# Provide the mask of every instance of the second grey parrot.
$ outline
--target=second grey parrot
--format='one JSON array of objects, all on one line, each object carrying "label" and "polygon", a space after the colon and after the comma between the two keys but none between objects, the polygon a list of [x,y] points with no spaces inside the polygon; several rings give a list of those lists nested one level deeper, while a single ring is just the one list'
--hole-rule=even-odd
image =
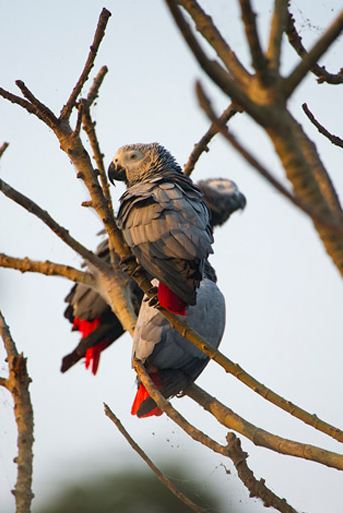
[{"label": "second grey parrot", "polygon": [[196,305],[196,293],[202,279],[204,264],[212,249],[213,238],[209,211],[203,199],[203,193],[182,171],[170,153],[162,146],[156,143],[150,144],[133,144],[124,146],[118,149],[109,168],[109,180],[125,180],[127,189],[120,199],[120,208],[118,214],[118,224],[128,245],[140,265],[153,277],[158,279],[158,298],[161,305],[174,313],[185,315],[187,305]]},{"label": "second grey parrot", "polygon": [[[209,361],[208,357],[184,338],[171,327],[165,317],[157,310],[151,307],[143,301],[139,314],[133,338],[133,356],[142,361],[155,385],[166,398],[171,397],[185,390],[189,384],[195,381]],[[216,284],[216,277],[213,268],[206,261],[204,276],[198,291],[196,305],[188,307],[186,320],[189,327],[196,330],[206,342],[216,348],[219,346],[224,332],[225,324],[225,299]],[[147,392],[143,384],[139,384],[137,393],[132,406],[131,413],[140,417],[145,417],[153,415],[162,415],[161,411]]]}]

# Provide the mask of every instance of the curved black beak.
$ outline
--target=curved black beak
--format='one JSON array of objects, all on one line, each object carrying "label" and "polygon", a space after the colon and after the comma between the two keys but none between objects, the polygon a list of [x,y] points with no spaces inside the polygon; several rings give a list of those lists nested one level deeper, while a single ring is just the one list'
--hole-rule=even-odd
[{"label": "curved black beak", "polygon": [[108,168],[107,174],[109,179],[111,183],[115,186],[114,180],[115,181],[126,181],[126,176],[125,169],[119,165],[112,162],[111,163]]}]

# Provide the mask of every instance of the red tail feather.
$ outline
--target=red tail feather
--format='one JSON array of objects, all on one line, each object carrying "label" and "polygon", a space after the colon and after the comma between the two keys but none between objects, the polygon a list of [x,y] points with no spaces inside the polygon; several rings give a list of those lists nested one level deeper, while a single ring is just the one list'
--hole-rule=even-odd
[{"label": "red tail feather", "polygon": [[181,299],[171,290],[162,282],[160,282],[158,288],[158,298],[160,305],[168,310],[173,313],[184,316],[186,315],[186,303]]},{"label": "red tail feather", "polygon": [[[101,353],[107,346],[106,342],[101,342],[93,346],[92,346],[86,350],[85,359],[85,366],[87,370],[90,366],[93,374],[95,375],[99,366],[100,356]],[[75,317],[73,324],[73,328],[76,328],[82,335],[82,339],[88,336],[95,331],[95,329],[99,326],[101,322],[101,318],[96,318],[92,321],[85,320]]]},{"label": "red tail feather", "polygon": [[[135,397],[131,409],[131,414],[136,415],[141,405],[146,399],[150,397],[146,389],[142,383],[140,383]],[[147,413],[139,417],[143,418],[151,416],[159,416],[163,414],[163,411],[156,406],[156,407],[151,410]],[[157,373],[151,373],[150,377],[154,383],[157,388],[160,386],[160,381],[159,377]]]}]

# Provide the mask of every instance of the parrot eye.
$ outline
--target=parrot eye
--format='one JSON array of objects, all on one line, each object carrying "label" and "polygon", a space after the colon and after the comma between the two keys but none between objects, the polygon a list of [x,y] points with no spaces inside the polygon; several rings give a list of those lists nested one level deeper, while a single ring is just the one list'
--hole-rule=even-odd
[{"label": "parrot eye", "polygon": [[133,159],[131,160],[136,159],[137,155],[134,153],[133,152],[130,156],[130,159]]}]

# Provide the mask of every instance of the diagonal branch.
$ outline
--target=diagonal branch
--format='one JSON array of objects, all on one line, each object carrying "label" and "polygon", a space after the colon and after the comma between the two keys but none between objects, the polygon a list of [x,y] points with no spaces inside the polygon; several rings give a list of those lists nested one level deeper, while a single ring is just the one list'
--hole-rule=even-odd
[{"label": "diagonal branch", "polygon": [[192,383],[185,391],[185,393],[215,417],[222,425],[239,433],[253,442],[256,446],[263,447],[278,453],[304,459],[313,461],[332,468],[343,470],[343,454],[328,451],[316,446],[299,442],[281,437],[256,426],[237,414],[218,400],[196,385]]},{"label": "diagonal branch", "polygon": [[[292,14],[288,11],[288,16],[286,28],[286,32],[289,42],[301,58],[307,55],[307,51],[302,43],[302,39],[298,33],[295,24],[294,18]],[[327,71],[326,68],[315,63],[310,70],[318,77],[318,83],[322,83],[325,82],[331,84],[339,84],[343,83],[343,68],[338,73],[334,74]]]},{"label": "diagonal branch", "polygon": [[343,12],[342,10],[333,22],[322,35],[307,54],[303,55],[302,59],[295,68],[285,80],[284,83],[284,92],[286,97],[289,97],[306,75],[313,67],[321,56],[327,51],[330,46],[337,38],[343,30]]},{"label": "diagonal branch", "polygon": [[28,257],[22,258],[13,257],[3,253],[0,253],[0,267],[17,270],[23,273],[28,272],[33,272],[43,274],[49,276],[57,276],[64,277],[72,281],[86,285],[90,287],[95,286],[95,281],[93,275],[90,273],[78,270],[70,266],[49,261],[36,261],[29,258]]},{"label": "diagonal branch", "polygon": [[129,434],[120,421],[109,407],[108,405],[104,403],[104,407],[106,416],[110,419],[132,447],[149,467],[153,471],[157,477],[177,498],[191,509],[197,513],[207,513],[204,509],[194,502],[187,496],[177,488],[173,482],[164,475],[161,471],[153,462],[142,449],[134,440]]},{"label": "diagonal branch", "polygon": [[257,31],[256,14],[252,9],[250,0],[240,0],[241,13],[242,17],[247,40],[249,47],[253,66],[256,72],[256,74],[263,84],[267,84],[269,80],[269,76],[267,64],[267,60],[262,49],[259,36]]},{"label": "diagonal branch", "polygon": [[[207,14],[195,0],[175,0],[174,5],[177,3],[180,5],[186,10],[193,20],[197,29],[208,43],[211,45],[230,73],[239,83],[246,84],[249,82],[250,76],[249,72],[245,68],[234,53],[229,45],[213,22],[212,18]],[[169,9],[171,9],[169,2],[168,4]]]},{"label": "diagonal branch", "polygon": [[324,135],[328,140],[329,138],[330,142],[342,148],[343,148],[343,139],[331,133],[321,124],[319,122],[315,117],[308,107],[306,103],[305,102],[302,106],[302,107],[305,113],[309,119],[314,125],[322,135]]},{"label": "diagonal branch", "polygon": [[[185,174],[189,176],[192,172],[202,153],[209,151],[208,146],[209,143],[212,139],[218,132],[218,128],[216,124],[212,122],[209,128],[199,141],[195,144],[194,148],[189,157],[187,162],[184,166],[183,170]],[[219,118],[220,123],[224,125],[238,112],[239,112],[239,108],[232,103],[229,104],[229,105],[223,112]]]},{"label": "diagonal branch", "polygon": [[18,448],[18,454],[14,461],[17,463],[17,477],[15,488],[12,492],[15,496],[16,508],[16,513],[26,513],[31,511],[31,503],[34,496],[32,492],[32,463],[33,457],[32,448],[34,440],[33,435],[34,424],[33,419],[33,410],[30,396],[29,387],[31,380],[27,372],[26,359],[23,355],[18,353],[17,349],[1,311],[0,312],[0,336],[2,337],[7,355],[7,359],[9,368],[9,376],[6,381],[6,387],[12,395],[14,403],[14,411],[18,434],[17,442]]},{"label": "diagonal branch", "polygon": [[274,0],[274,7],[273,14],[271,22],[271,28],[269,38],[268,48],[266,54],[268,61],[268,65],[269,69],[275,73],[279,74],[280,64],[280,60],[283,34],[286,26],[287,14],[288,0]]},{"label": "diagonal branch", "polygon": [[257,480],[254,475],[254,474],[247,464],[247,459],[249,455],[242,450],[240,439],[236,437],[234,433],[229,432],[227,436],[227,453],[234,465],[241,480],[250,493],[250,497],[255,497],[261,499],[265,507],[271,507],[271,506],[282,513],[297,513],[296,510],[287,503],[286,499],[282,499],[266,486],[264,479]]},{"label": "diagonal branch", "polygon": [[338,217],[319,215],[316,211],[305,204],[300,198],[295,196],[287,190],[279,180],[274,177],[272,173],[247,150],[227,128],[220,120],[212,109],[211,103],[205,93],[199,81],[196,85],[196,91],[200,105],[206,113],[211,121],[216,125],[218,129],[227,141],[250,163],[273,187],[312,219],[316,222],[324,226],[337,233],[343,234],[343,220],[342,216]]},{"label": "diagonal branch", "polygon": [[83,69],[79,79],[74,87],[70,96],[66,103],[62,109],[60,115],[60,120],[63,121],[69,119],[72,110],[84,84],[88,78],[88,76],[94,64],[94,61],[98,51],[99,47],[104,36],[108,20],[111,14],[108,10],[104,8],[101,13],[98,21],[96,30],[92,44],[91,44],[89,53]]},{"label": "diagonal branch", "polygon": [[185,338],[218,364],[229,373],[266,400],[272,403],[305,423],[335,439],[343,443],[343,431],[336,427],[322,420],[316,414],[311,414],[268,388],[248,373],[239,365],[231,360],[219,351],[210,346],[193,330],[188,327],[179,317],[163,309],[158,308],[168,320],[172,326]]},{"label": "diagonal branch", "polygon": [[0,180],[0,191],[12,200],[21,206],[30,213],[34,215],[42,221],[63,241],[86,260],[92,264],[98,269],[106,272],[110,270],[110,267],[106,263],[71,236],[67,230],[56,222],[49,214],[30,199],[13,188],[1,179]]}]

